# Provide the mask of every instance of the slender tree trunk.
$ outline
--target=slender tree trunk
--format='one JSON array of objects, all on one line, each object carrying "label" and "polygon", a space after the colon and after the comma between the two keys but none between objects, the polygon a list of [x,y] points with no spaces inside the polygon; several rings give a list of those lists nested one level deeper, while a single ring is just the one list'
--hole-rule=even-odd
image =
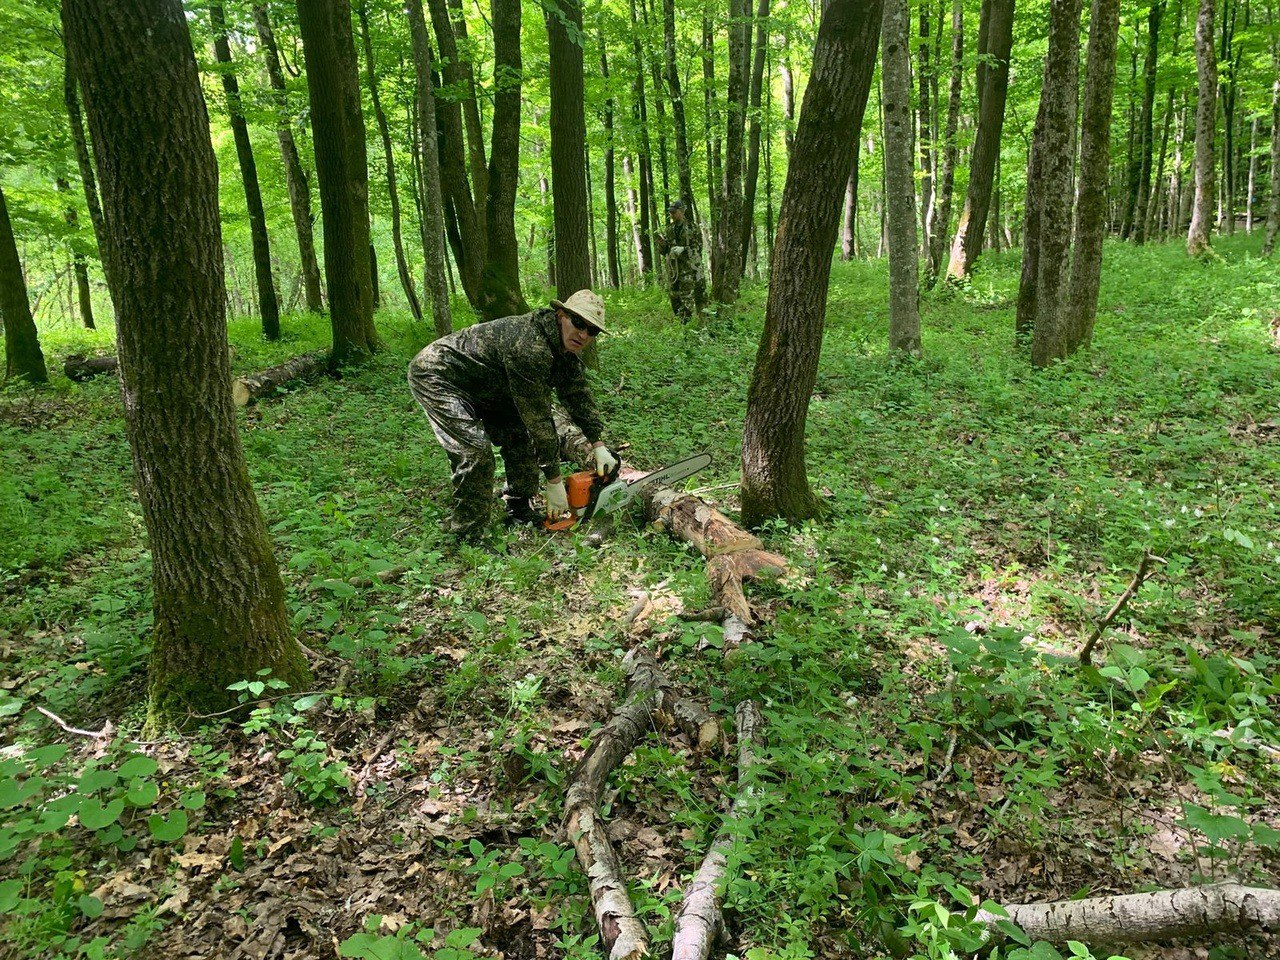
[{"label": "slender tree trunk", "polygon": [[591,286],[591,257],[588,232],[590,221],[584,163],[586,141],[582,33],[582,11],[579,0],[555,0],[544,8],[549,50],[550,122],[552,182],[554,189],[553,213],[555,234],[557,290],[561,299]]},{"label": "slender tree trunk", "polygon": [[1038,292],[1043,194],[1042,172],[1040,161],[1044,138],[1045,116],[1051,100],[1042,93],[1028,153],[1024,209],[1024,223],[1020,280],[1016,307],[1015,336],[1020,341],[1028,341],[1034,332],[1039,305]]},{"label": "slender tree trunk", "polygon": [[527,312],[528,306],[521,291],[518,269],[519,249],[515,226],[515,201],[518,184],[522,71],[521,40],[521,0],[492,0],[492,19],[495,68],[496,75],[486,210],[486,227],[488,238],[488,255],[483,274],[484,294],[480,308],[482,315],[488,319]]},{"label": "slender tree trunk", "polygon": [[1280,233],[1280,44],[1273,50],[1273,62],[1276,79],[1272,84],[1271,123],[1270,176],[1268,210],[1262,252],[1264,256],[1271,256],[1274,250],[1278,233]]},{"label": "slender tree trunk", "polygon": [[379,344],[373,321],[374,289],[371,252],[365,132],[348,0],[298,0],[298,17],[305,51],[315,155],[323,221],[325,270],[333,341],[331,363],[335,368],[374,352]]},{"label": "slender tree trunk", "polygon": [[745,268],[748,239],[754,226],[754,211],[759,169],[761,138],[761,120],[760,111],[766,51],[770,25],[769,0],[759,0],[756,16],[756,38],[751,73],[748,110],[751,116],[748,139],[747,162],[744,185],[742,245],[743,263]]},{"label": "slender tree trunk", "polygon": [[1237,78],[1240,59],[1238,53],[1233,56],[1237,4],[1232,0],[1224,0],[1224,9],[1220,64],[1224,67],[1225,75],[1221,99],[1224,124],[1223,173],[1220,185],[1220,201],[1219,216],[1220,228],[1229,236],[1233,235],[1235,222],[1234,203],[1236,192],[1236,158],[1235,133]]},{"label": "slender tree trunk", "polygon": [[1154,147],[1154,106],[1156,90],[1160,26],[1164,9],[1164,0],[1158,0],[1151,6],[1148,16],[1147,48],[1144,64],[1144,89],[1141,119],[1141,138],[1142,148],[1140,158],[1139,187],[1134,220],[1134,241],[1140,245],[1145,242],[1148,208],[1152,192],[1151,176]]},{"label": "slender tree trunk", "polygon": [[858,155],[861,145],[856,141],[853,146],[854,162],[846,184],[841,219],[841,260],[847,262],[855,256],[855,247],[858,183]]},{"label": "slender tree trunk", "polygon": [[1147,218],[1143,228],[1144,240],[1155,236],[1158,230],[1163,199],[1167,192],[1163,188],[1168,151],[1169,139],[1172,122],[1175,91],[1170,87],[1162,124],[1159,153],[1156,165],[1155,174],[1151,189],[1151,198],[1148,204]]},{"label": "slender tree trunk", "polygon": [[[99,261],[106,271],[105,258],[100,251],[105,240],[105,228],[91,159],[77,92],[77,85],[69,54],[64,57],[64,101],[68,114],[71,136],[89,217],[99,254]],[[109,276],[106,283],[109,291],[111,286]],[[65,38],[65,27],[62,32]]]},{"label": "slender tree trunk", "polygon": [[[487,161],[485,156],[483,126],[473,65],[469,54],[463,54],[455,47],[453,53],[458,89],[454,96],[461,96],[461,108],[465,119],[467,151],[474,194],[478,205],[489,193],[489,166],[493,153]],[[471,47],[467,32],[467,24],[461,0],[448,0],[448,11],[444,15],[451,34],[461,39],[462,50],[469,51]],[[436,15],[434,2],[431,6],[433,20]],[[442,57],[446,56],[442,47]]]},{"label": "slender tree trunk", "polygon": [[48,374],[31,310],[24,276],[3,191],[0,188],[0,319],[3,323],[6,353],[5,378],[37,383],[47,382]]},{"label": "slender tree trunk", "polygon": [[1214,172],[1215,152],[1214,141],[1216,122],[1217,92],[1217,68],[1214,45],[1214,0],[1200,0],[1195,30],[1195,44],[1198,80],[1198,92],[1196,114],[1194,175],[1194,199],[1187,243],[1188,255],[1199,256],[1209,251],[1212,222],[1211,208],[1215,194]]},{"label": "slender tree trunk", "polygon": [[950,83],[940,184],[938,191],[938,213],[931,233],[928,268],[930,285],[942,275],[944,254],[947,252],[954,193],[954,175],[958,160],[958,144],[957,137],[963,85],[964,33],[963,0],[952,0],[952,34]]},{"label": "slender tree trunk", "polygon": [[918,307],[918,257],[914,166],[911,136],[912,119],[910,61],[910,18],[907,0],[884,0],[882,36],[882,70],[884,94],[884,154],[888,251],[889,255],[889,347],[891,352],[919,356],[921,351],[920,322]]},{"label": "slender tree trunk", "polygon": [[443,210],[443,198],[439,157],[432,54],[421,0],[406,0],[406,11],[410,27],[416,78],[415,101],[417,124],[420,131],[419,154],[422,205],[421,238],[424,254],[424,288],[431,297],[434,330],[437,338],[449,334],[452,329],[452,319]]},{"label": "slender tree trunk", "polygon": [[[1120,0],[1092,0],[1081,133],[1078,192],[1075,219],[1075,239],[1071,265],[1070,284],[1061,323],[1066,328],[1067,351],[1071,353],[1091,343],[1096,318],[1106,220],[1116,55],[1119,25]],[[1137,224],[1141,232],[1146,218],[1145,203],[1140,197]]]},{"label": "slender tree trunk", "polygon": [[[606,100],[604,112],[604,123],[606,135],[606,142],[604,155],[606,218],[606,252],[610,286],[615,289],[620,288],[620,273],[615,172],[614,115],[615,101],[611,92]],[[601,36],[601,59],[602,75],[607,88],[609,83],[609,72],[606,45]]]},{"label": "slender tree trunk", "polygon": [[1066,356],[1067,333],[1060,321],[1066,285],[1069,279],[1069,260],[1073,198],[1074,134],[1077,112],[1076,101],[1081,0],[1052,0],[1050,11],[1049,44],[1045,62],[1039,146],[1035,148],[1039,181],[1036,187],[1040,211],[1037,287],[1037,307],[1032,340],[1032,364],[1043,367],[1051,359]]},{"label": "slender tree trunk", "polygon": [[253,8],[253,14],[277,113],[276,126],[298,246],[308,312],[318,313],[323,311],[321,275],[314,243],[310,185],[302,166],[292,132],[293,118],[288,105],[286,82],[281,68],[278,50],[265,2],[256,2]]},{"label": "slender tree trunk", "polygon": [[719,213],[712,260],[712,296],[715,301],[726,304],[734,303],[738,298],[744,259],[742,254],[744,210],[742,157],[745,120],[743,105],[749,67],[749,11],[747,0],[729,0],[729,64],[726,99],[726,133],[724,147],[724,164],[719,203]]},{"label": "slender tree trunk", "polygon": [[250,484],[235,419],[226,336],[216,163],[186,16],[179,0],[65,0],[67,40],[81,83],[93,138],[108,233],[104,254],[111,262],[125,422],[153,568],[154,617],[151,631],[150,724],[152,729],[235,705],[229,684],[266,672],[296,688],[308,681],[308,671],[292,631],[271,541]]},{"label": "slender tree trunk", "polygon": [[636,263],[643,277],[644,267],[644,262],[641,226],[641,217],[635,184],[636,175],[630,154],[624,154],[623,159],[624,176],[627,182],[627,213],[631,224],[634,248],[636,256]]},{"label": "slender tree trunk", "polygon": [[1252,235],[1254,227],[1254,202],[1258,165],[1258,140],[1259,120],[1258,116],[1253,116],[1250,127],[1250,141],[1248,173],[1246,191],[1246,233]]},{"label": "slender tree trunk", "polygon": [[269,340],[278,340],[280,332],[279,307],[273,280],[269,240],[255,161],[231,56],[222,2],[211,2],[209,8],[214,34],[215,57],[220,65],[219,73],[226,100],[244,191],[249,221],[257,291],[263,334]]},{"label": "slender tree trunk", "polygon": [[677,170],[680,187],[680,196],[691,214],[696,218],[696,204],[692,185],[690,151],[681,81],[677,67],[675,19],[675,0],[663,0],[664,47],[666,80],[673,113]]},{"label": "slender tree trunk", "polygon": [[983,0],[984,19],[987,24],[988,36],[985,55],[979,62],[980,94],[977,132],[971,156],[968,191],[952,247],[948,275],[951,279],[962,280],[968,277],[981,253],[1003,126],[1008,84],[1014,8],[1014,0]]},{"label": "slender tree trunk", "polygon": [[[711,7],[710,0],[706,1],[702,23],[702,51],[704,106],[704,129],[706,152],[708,207],[710,214],[708,225],[712,236],[717,235],[719,216],[719,192],[722,173],[720,167],[719,115],[716,106],[716,94],[714,68],[715,59],[713,27],[710,11]],[[713,243],[710,247],[713,262],[718,257]]]},{"label": "slender tree trunk", "polygon": [[743,442],[741,497],[743,519],[752,526],[777,515],[795,522],[814,515],[820,508],[809,487],[805,467],[805,425],[821,347],[831,263],[840,209],[839,198],[848,181],[853,144],[858,139],[871,83],[881,19],[881,0],[832,0],[824,11],[781,203],[763,333],[749,390]]},{"label": "slender tree trunk", "polygon": [[388,122],[379,91],[377,71],[368,21],[367,0],[358,0],[357,13],[365,58],[365,73],[374,114],[384,151],[384,165],[390,206],[393,248],[399,280],[407,302],[415,321],[422,322],[422,310],[404,251],[400,204],[394,160],[394,154]]},{"label": "slender tree trunk", "polygon": [[[662,187],[662,210],[666,210],[670,203],[670,174],[666,132],[667,128],[662,60],[661,56],[651,55],[647,58],[650,74],[650,80],[658,145],[659,169]],[[641,0],[642,31],[646,37],[652,37],[650,7],[647,0]],[[655,210],[655,231],[660,222]],[[656,202],[656,189],[654,194]]]},{"label": "slender tree trunk", "polygon": [[919,28],[918,60],[917,153],[921,179],[921,195],[920,210],[922,233],[923,253],[927,259],[931,245],[931,236],[935,210],[936,151],[934,141],[933,114],[931,110],[931,88],[936,91],[936,81],[930,59],[930,24],[932,12],[922,1],[918,19]]},{"label": "slender tree trunk", "polygon": [[789,41],[785,33],[783,39],[783,57],[781,68],[784,126],[784,141],[789,159],[792,153],[795,124],[795,107],[794,80],[791,67]]},{"label": "slender tree trunk", "polygon": [[[77,290],[79,310],[82,322],[86,329],[96,329],[93,312],[91,294],[86,259],[78,238],[79,220],[74,206],[68,198],[64,216],[69,228],[69,240],[71,247],[74,279]],[[70,190],[69,182],[59,176],[56,180],[57,191],[64,197],[68,197]]]},{"label": "slender tree trunk", "polygon": [[632,116],[639,133],[638,167],[639,183],[639,253],[642,274],[648,279],[653,270],[651,230],[658,228],[656,222],[651,223],[651,212],[653,208],[652,191],[653,186],[650,143],[644,73],[644,57],[641,42],[635,0],[630,0],[629,7],[636,72],[633,82]]}]

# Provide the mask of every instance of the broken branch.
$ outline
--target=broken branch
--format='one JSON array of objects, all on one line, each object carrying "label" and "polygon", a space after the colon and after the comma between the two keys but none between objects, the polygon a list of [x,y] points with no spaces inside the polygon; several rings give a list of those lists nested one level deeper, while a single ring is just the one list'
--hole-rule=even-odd
[{"label": "broken branch", "polygon": [[1108,613],[1098,625],[1079,653],[1080,663],[1090,666],[1093,649],[1109,625],[1123,609],[1141,586],[1146,576],[1153,557],[1151,552],[1148,548],[1144,553],[1134,577]]}]

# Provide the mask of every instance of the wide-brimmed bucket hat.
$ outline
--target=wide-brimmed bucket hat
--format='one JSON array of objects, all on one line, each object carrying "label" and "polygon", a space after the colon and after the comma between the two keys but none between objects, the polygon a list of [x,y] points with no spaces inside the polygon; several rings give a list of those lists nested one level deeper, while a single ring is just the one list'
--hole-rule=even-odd
[{"label": "wide-brimmed bucket hat", "polygon": [[605,307],[602,298],[594,292],[588,289],[584,289],[576,292],[563,302],[554,298],[550,301],[553,308],[562,309],[574,314],[587,323],[601,332],[607,332],[604,322]]}]

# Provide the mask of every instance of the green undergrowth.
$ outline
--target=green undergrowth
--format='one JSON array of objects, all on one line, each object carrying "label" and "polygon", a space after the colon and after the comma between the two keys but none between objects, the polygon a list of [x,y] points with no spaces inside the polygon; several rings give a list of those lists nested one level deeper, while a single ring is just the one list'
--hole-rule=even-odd
[{"label": "green undergrowth", "polygon": [[[771,617],[752,643],[723,659],[717,627],[652,615],[670,672],[727,719],[744,697],[760,701],[768,725],[754,799],[742,821],[723,824],[736,773],[727,759],[698,760],[654,737],[618,775],[610,816],[657,825],[671,851],[675,885],[639,871],[632,898],[660,941],[669,937],[682,883],[720,828],[735,836],[726,901],[741,957],[755,960],[895,952],[942,959],[978,948],[965,912],[974,904],[1070,897],[1229,877],[1275,884],[1280,857],[1272,743],[1276,745],[1280,392],[1270,323],[1280,312],[1280,274],[1244,239],[1222,242],[1216,263],[1189,262],[1179,247],[1108,246],[1095,345],[1085,355],[1038,374],[1012,339],[1017,254],[990,257],[968,288],[923,296],[924,359],[894,366],[885,358],[885,265],[836,264],[807,442],[810,482],[832,509],[825,523],[764,531],[770,546],[793,560],[796,576],[751,592]],[[617,618],[639,587],[694,610],[709,603],[701,558],[623,517],[602,544],[495,529],[487,548],[453,547],[438,530],[447,509],[447,464],[404,385],[404,366],[426,336],[402,312],[378,315],[385,348],[364,368],[292,390],[239,414],[254,486],[275,542],[299,636],[321,659],[316,690],[285,698],[268,675],[243,680],[245,714],[182,743],[177,774],[156,773],[127,739],[141,728],[151,575],[114,377],[3,395],[0,419],[0,627],[7,662],[0,706],[9,742],[0,771],[0,895],[9,943],[27,956],[125,956],[175,929],[160,886],[109,925],[94,891],[124,858],[222,834],[253,787],[232,785],[237,764],[261,762],[286,799],[313,811],[316,843],[351,830],[360,751],[383,730],[445,730],[429,759],[405,763],[442,803],[459,783],[506,783],[513,793],[491,804],[532,819],[523,836],[437,837],[434,856],[463,898],[556,915],[537,935],[551,956],[598,956],[584,884],[555,828],[573,740],[585,690],[604,704],[619,687]],[[715,463],[688,486],[733,509],[746,393],[762,322],[765,289],[753,286],[739,304],[686,329],[670,318],[658,290],[613,293],[594,388],[612,439],[646,467],[706,448]],[[511,946],[455,902],[434,917],[337,916],[344,955],[456,958]],[[289,316],[281,342],[265,344],[249,319],[230,324],[234,369],[246,372],[326,344],[323,318]],[[1156,557],[1147,581],[1101,639],[1093,670],[1078,669],[1072,656],[1129,582],[1146,550]],[[78,737],[67,754],[36,752],[61,736],[36,705],[80,726],[117,725],[113,747],[90,761]],[[110,331],[41,331],[52,369],[69,353],[110,349]],[[272,843],[223,852],[227,892]],[[1006,956],[1054,957],[1011,934]],[[398,788],[383,784],[371,796],[392,811]],[[1227,942],[1213,956],[1251,955]]]}]

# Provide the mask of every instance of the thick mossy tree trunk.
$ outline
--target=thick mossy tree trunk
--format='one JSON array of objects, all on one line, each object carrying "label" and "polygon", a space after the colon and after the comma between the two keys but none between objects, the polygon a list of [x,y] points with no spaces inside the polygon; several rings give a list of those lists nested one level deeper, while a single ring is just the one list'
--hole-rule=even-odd
[{"label": "thick mossy tree trunk", "polygon": [[404,249],[399,193],[390,130],[380,94],[377,70],[369,25],[366,0],[359,0],[357,12],[365,59],[366,76],[370,98],[384,153],[384,167],[390,205],[393,245],[398,277],[414,320],[422,321],[422,309],[408,265]]},{"label": "thick mossy tree trunk", "polygon": [[918,306],[918,274],[916,204],[912,142],[912,121],[910,61],[910,22],[907,0],[884,0],[882,40],[883,114],[884,118],[886,211],[889,266],[889,346],[891,353],[917,355],[921,353],[920,320]]},{"label": "thick mossy tree trunk", "polygon": [[1200,0],[1195,29],[1195,47],[1198,82],[1195,134],[1194,191],[1191,219],[1187,237],[1187,249],[1190,256],[1199,256],[1209,251],[1213,216],[1212,212],[1215,196],[1215,140],[1217,109],[1217,64],[1214,46],[1214,26],[1215,0]]},{"label": "thick mossy tree trunk", "polygon": [[797,521],[816,515],[820,508],[808,485],[805,467],[805,425],[820,353],[833,250],[840,211],[840,196],[846,185],[869,94],[881,22],[880,0],[832,0],[822,18],[814,53],[813,67],[796,131],[793,152],[780,207],[764,329],[749,390],[743,442],[741,496],[743,519],[751,526],[775,516]]},{"label": "thick mossy tree trunk", "polygon": [[[1076,200],[1074,250],[1071,259],[1070,283],[1061,321],[1067,332],[1067,351],[1072,352],[1091,343],[1096,316],[1106,227],[1116,53],[1119,27],[1120,0],[1092,0],[1082,120],[1078,187]],[[1145,222],[1146,210],[1140,195],[1138,228]],[[1134,239],[1143,239],[1140,232]]]},{"label": "thick mossy tree trunk", "polygon": [[306,683],[309,674],[290,625],[272,545],[249,482],[232,404],[224,309],[225,292],[218,208],[217,168],[186,17],[180,0],[65,0],[68,45],[82,84],[102,192],[115,306],[126,425],[153,564],[154,618],[150,672],[150,715],[153,728],[223,709],[236,700],[226,687],[265,669],[294,687]]},{"label": "thick mossy tree trunk", "polygon": [[289,109],[286,84],[266,3],[258,2],[253,5],[253,16],[260,43],[277,113],[276,126],[299,252],[307,310],[316,314],[323,310],[321,275],[315,250],[309,182],[300,161],[292,130],[293,118]]},{"label": "thick mossy tree trunk", "polygon": [[952,246],[948,278],[961,281],[969,276],[982,250],[994,183],[1004,120],[1009,76],[1009,60],[1012,47],[1014,0],[983,0],[983,23],[986,29],[985,45],[980,44],[980,58],[977,70],[979,95],[977,131],[971,156],[968,190]]},{"label": "thick mossy tree trunk", "polygon": [[275,341],[280,335],[279,308],[273,280],[268,232],[255,161],[229,46],[223,3],[211,1],[209,9],[214,35],[215,57],[219,65],[219,75],[224,92],[244,191],[249,222],[259,308],[264,338]]},{"label": "thick mossy tree trunk", "polygon": [[415,106],[420,138],[418,145],[422,202],[421,237],[424,254],[424,287],[431,299],[435,336],[440,337],[452,332],[452,317],[444,235],[444,220],[436,106],[433,85],[434,69],[430,44],[421,0],[406,0],[406,13],[409,20],[416,77]]},{"label": "thick mossy tree trunk", "polygon": [[365,131],[348,0],[299,0],[298,13],[307,69],[312,128],[323,220],[325,272],[328,291],[332,337],[331,364],[335,367],[358,360],[376,351],[378,340],[373,321],[374,294],[371,280],[370,239]]},{"label": "thick mossy tree trunk", "polygon": [[586,137],[584,94],[582,10],[579,0],[555,0],[544,7],[549,51],[550,125],[550,155],[552,178],[557,292],[562,299],[592,284],[585,157]]},{"label": "thick mossy tree trunk", "polygon": [[[86,258],[77,235],[79,230],[79,218],[75,208],[68,198],[64,216],[70,232],[69,240],[72,248],[73,270],[77,291],[78,302],[81,319],[85,329],[96,329],[93,312],[91,292]],[[65,178],[59,176],[56,180],[57,191],[65,198],[69,197],[70,185]]]},{"label": "thick mossy tree trunk", "polygon": [[5,379],[16,379],[34,383],[47,383],[48,376],[29,302],[25,279],[14,236],[4,193],[0,188],[0,319],[3,323],[6,353]]},{"label": "thick mossy tree trunk", "polygon": [[728,46],[729,54],[726,99],[726,130],[717,220],[711,265],[712,283],[711,297],[718,303],[733,304],[738,298],[744,260],[742,253],[743,235],[743,147],[745,127],[744,103],[749,65],[749,9],[747,0],[729,0]]}]

